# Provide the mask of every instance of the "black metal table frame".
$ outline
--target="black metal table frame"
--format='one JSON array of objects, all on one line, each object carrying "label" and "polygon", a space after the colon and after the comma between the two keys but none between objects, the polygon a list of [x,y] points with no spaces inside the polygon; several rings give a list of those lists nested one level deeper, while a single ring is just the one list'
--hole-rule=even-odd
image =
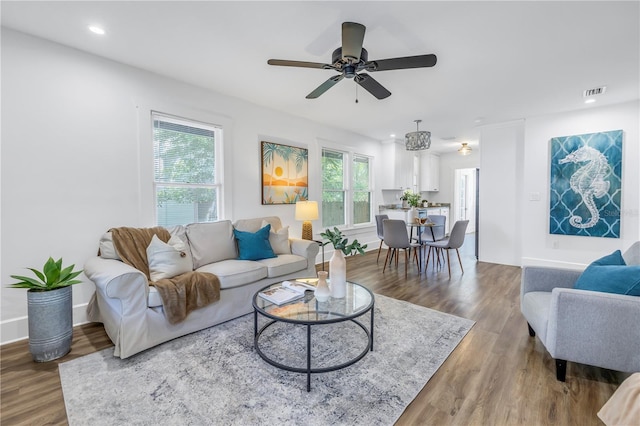
[{"label": "black metal table frame", "polygon": [[[260,296],[256,293],[253,300],[254,314],[254,348],[263,360],[272,365],[283,370],[307,374],[307,391],[310,392],[311,388],[311,374],[324,373],[338,370],[354,364],[363,358],[369,351],[373,351],[374,329],[374,312],[375,300],[373,294],[371,294],[371,302],[369,306],[361,312],[350,316],[341,316],[338,318],[316,321],[310,321],[294,320],[286,318],[274,316],[257,307],[256,302],[256,298]],[[311,368],[311,327],[317,325],[321,325],[344,322],[350,321],[358,325],[365,333],[367,337],[368,343],[364,350],[357,356],[343,363],[337,365],[319,368]],[[307,364],[306,368],[289,366],[273,360],[263,353],[259,346],[259,339],[263,332],[269,327],[277,322],[285,322],[300,325],[305,325],[307,329],[307,349],[306,358]],[[370,331],[356,319],[370,311]],[[258,312],[261,315],[271,319],[258,330]],[[319,313],[330,313],[325,311],[315,311]],[[318,302],[316,301],[316,310],[318,307]],[[340,315],[333,312],[331,312],[335,315]]]}]

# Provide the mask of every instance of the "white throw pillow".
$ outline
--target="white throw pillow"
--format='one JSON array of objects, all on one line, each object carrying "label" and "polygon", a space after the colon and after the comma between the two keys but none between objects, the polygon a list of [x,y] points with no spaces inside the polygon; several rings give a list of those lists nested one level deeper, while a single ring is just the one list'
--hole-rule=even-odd
[{"label": "white throw pillow", "polygon": [[185,251],[187,248],[179,237],[174,236],[166,243],[162,242],[155,234],[150,244],[147,248],[147,254],[151,281],[157,281],[164,278],[171,278],[184,273],[192,271],[193,266],[190,257],[186,255]]},{"label": "white throw pillow", "polygon": [[[291,250],[290,248],[288,226],[284,226],[275,232],[271,229],[269,237],[269,242],[275,254],[291,254]],[[262,227],[263,227],[271,223],[263,220]]]},{"label": "white throw pillow", "polygon": [[101,238],[99,243],[99,247],[100,257],[106,259],[110,259],[121,260],[116,251],[114,246],[111,232],[106,232]]}]

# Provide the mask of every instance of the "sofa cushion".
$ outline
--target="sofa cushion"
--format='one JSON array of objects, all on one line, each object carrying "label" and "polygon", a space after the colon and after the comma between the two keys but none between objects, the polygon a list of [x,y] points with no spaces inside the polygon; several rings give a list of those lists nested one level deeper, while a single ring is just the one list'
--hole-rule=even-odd
[{"label": "sofa cushion", "polygon": [[195,269],[211,263],[229,259],[235,259],[237,256],[237,250],[231,222],[227,220],[222,221],[206,223],[194,223],[186,226],[186,233],[188,238]]},{"label": "sofa cushion", "polygon": [[187,246],[178,236],[172,236],[170,240],[166,243],[162,242],[155,234],[146,250],[151,281],[157,281],[166,278],[172,278],[176,276],[193,270],[193,265],[190,257],[188,257],[185,251]]},{"label": "sofa cushion", "polygon": [[174,236],[178,238],[183,242],[185,246],[184,251],[189,259],[193,267],[193,259],[189,242],[186,232],[186,227],[182,225],[176,225],[168,228],[167,229],[173,239]]},{"label": "sofa cushion", "polygon": [[546,338],[548,322],[552,296],[552,292],[540,291],[536,292],[529,292],[523,295],[521,310],[524,316],[535,331],[542,342],[546,342]]},{"label": "sofa cushion", "polygon": [[269,242],[269,237],[271,225],[267,225],[256,232],[245,232],[234,229],[234,235],[237,241],[239,254],[237,259],[244,260],[257,260],[277,257],[276,256]]},{"label": "sofa cushion", "polygon": [[[289,226],[283,227],[276,231],[274,231],[274,227],[271,225],[271,230],[269,234],[269,242],[275,254],[291,254],[291,249],[289,241]],[[262,222],[262,228],[271,224],[264,220]]]},{"label": "sofa cushion", "polygon": [[258,262],[254,261],[231,259],[233,260],[225,260],[205,265],[197,269],[198,272],[206,272],[215,274],[219,278],[222,289],[237,287],[254,282],[267,277],[268,270],[266,266]]},{"label": "sofa cushion", "polygon": [[620,250],[617,250],[612,253],[608,255],[602,257],[598,259],[591,263],[591,265],[626,265]]},{"label": "sofa cushion", "polygon": [[255,232],[264,227],[263,222],[269,223],[274,231],[279,231],[282,227],[282,225],[279,217],[275,216],[269,216],[267,217],[256,218],[250,219],[242,219],[238,220],[233,224],[234,228],[240,231],[247,232]]},{"label": "sofa cushion", "polygon": [[159,307],[163,306],[163,302],[159,292],[157,291],[156,287],[153,286],[149,286],[149,291],[147,299],[147,304],[149,308]]},{"label": "sofa cushion", "polygon": [[293,273],[307,268],[307,259],[301,256],[290,254],[282,254],[274,258],[260,260],[257,262],[267,267],[268,277],[271,278]]},{"label": "sofa cushion", "polygon": [[111,232],[105,232],[101,237],[99,244],[99,254],[101,258],[107,259],[122,260],[117,253],[114,246]]},{"label": "sofa cushion", "polygon": [[591,264],[579,277],[574,286],[575,289],[596,291],[636,296],[640,296],[640,266],[612,265],[607,265]]}]

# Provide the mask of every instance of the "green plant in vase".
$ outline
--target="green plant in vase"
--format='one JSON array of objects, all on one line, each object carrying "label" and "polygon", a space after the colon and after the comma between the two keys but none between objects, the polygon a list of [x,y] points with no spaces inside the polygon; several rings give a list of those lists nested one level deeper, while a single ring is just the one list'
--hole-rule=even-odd
[{"label": "green plant in vase", "polygon": [[50,361],[61,357],[70,352],[73,330],[72,293],[71,285],[83,282],[75,278],[84,271],[73,271],[75,264],[63,269],[62,258],[57,261],[50,257],[41,270],[26,268],[34,273],[37,278],[15,275],[10,276],[19,281],[8,286],[12,288],[27,288],[29,339],[29,348],[34,361],[39,362]]},{"label": "green plant in vase", "polygon": [[421,197],[419,193],[414,193],[410,190],[406,190],[401,197],[402,200],[406,200],[408,205],[411,207],[418,207],[420,203]]},{"label": "green plant in vase", "polygon": [[330,243],[333,245],[334,249],[333,255],[329,262],[329,278],[332,298],[344,298],[346,295],[346,261],[343,255],[352,255],[358,253],[363,254],[368,245],[362,245],[355,239],[350,245],[348,240],[336,226],[333,230],[327,229],[319,235],[330,241],[323,242],[322,247]]}]

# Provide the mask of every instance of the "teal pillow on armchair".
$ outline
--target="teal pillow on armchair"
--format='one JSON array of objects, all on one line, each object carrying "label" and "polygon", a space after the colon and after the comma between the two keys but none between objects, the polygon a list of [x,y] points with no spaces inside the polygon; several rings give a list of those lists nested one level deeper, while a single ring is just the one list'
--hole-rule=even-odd
[{"label": "teal pillow on armchair", "polygon": [[636,296],[640,296],[640,266],[627,266],[619,249],[617,251],[607,256],[601,258],[591,263],[580,276],[574,285],[574,289],[588,290]]}]

